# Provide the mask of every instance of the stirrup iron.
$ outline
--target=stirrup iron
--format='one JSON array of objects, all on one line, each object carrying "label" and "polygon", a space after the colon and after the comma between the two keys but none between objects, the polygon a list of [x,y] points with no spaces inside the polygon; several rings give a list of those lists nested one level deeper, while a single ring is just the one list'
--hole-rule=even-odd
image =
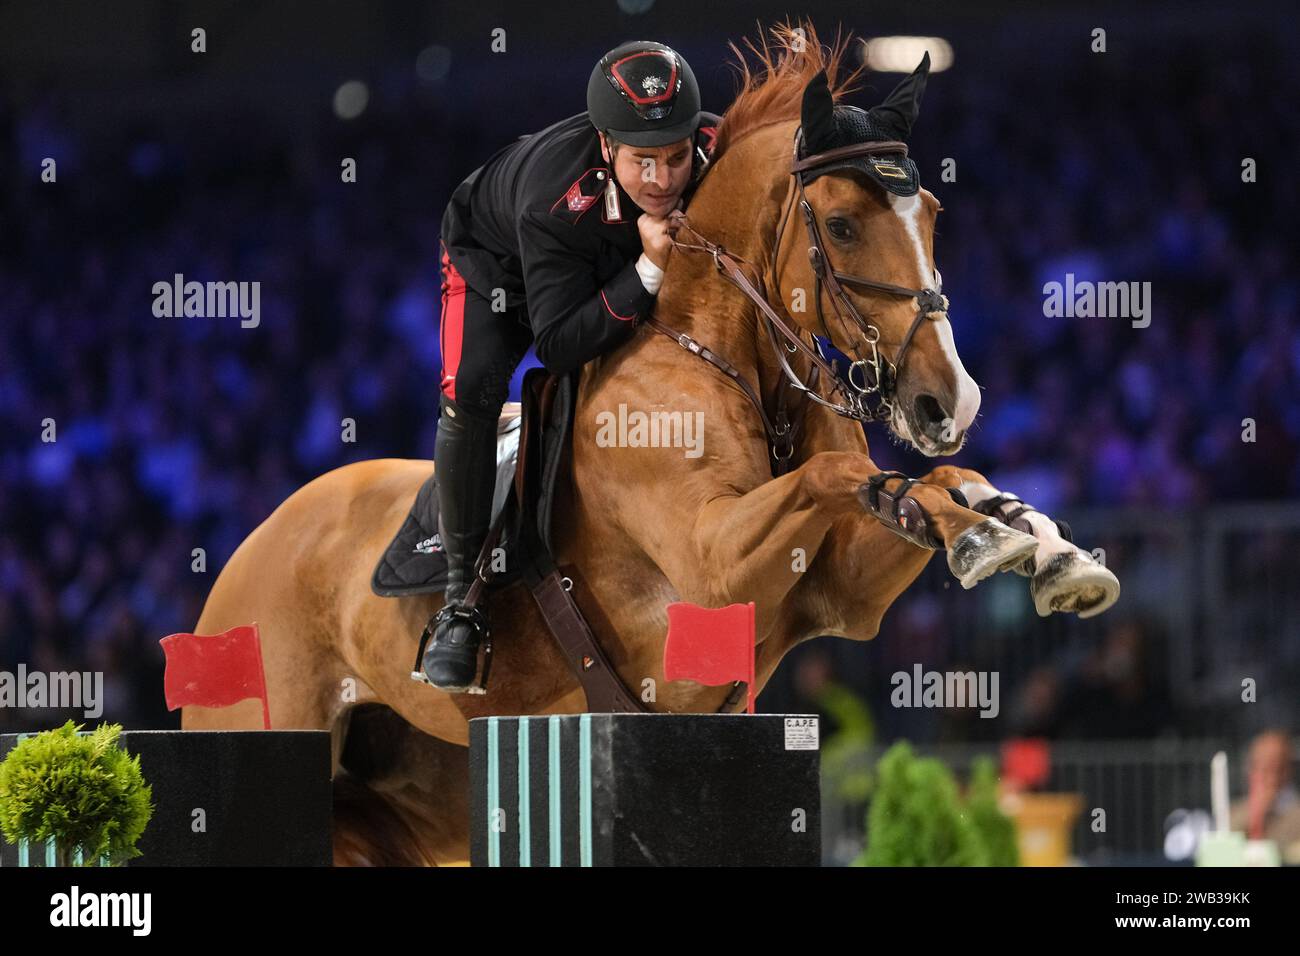
[{"label": "stirrup iron", "polygon": [[423,672],[423,659],[428,645],[439,625],[454,618],[459,618],[469,623],[479,636],[479,677],[463,691],[469,694],[486,695],[493,651],[491,632],[486,616],[480,607],[454,603],[444,605],[429,619],[420,636],[414,663],[410,676],[412,680],[434,687]]}]

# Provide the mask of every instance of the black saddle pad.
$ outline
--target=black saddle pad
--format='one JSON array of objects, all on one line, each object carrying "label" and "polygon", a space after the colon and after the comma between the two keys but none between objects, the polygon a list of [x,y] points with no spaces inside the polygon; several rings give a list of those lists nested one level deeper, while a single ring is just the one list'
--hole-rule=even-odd
[{"label": "black saddle pad", "polygon": [[[381,556],[372,575],[371,588],[376,595],[388,597],[444,592],[447,580],[447,564],[438,529],[438,498],[435,471],[423,482],[401,527]],[[519,418],[509,423],[503,420],[498,432],[498,460],[493,512],[494,520],[506,504],[515,472],[518,441]],[[510,573],[516,562],[510,560],[515,546],[508,521],[499,546],[505,549],[507,570],[492,582],[503,586],[519,576],[518,572]]]},{"label": "black saddle pad", "polygon": [[[446,586],[447,565],[438,531],[438,501],[435,472],[422,484],[399,531],[380,557],[372,576],[371,591],[380,596],[390,597],[443,592]],[[535,439],[542,447],[528,452],[527,519],[535,524],[537,536],[550,548],[552,510],[572,427],[578,372],[557,381],[546,429],[539,429]],[[538,399],[546,373],[540,368],[530,370],[525,377],[525,400],[518,416],[511,421],[503,419],[498,431],[498,461],[493,520],[507,504],[514,504],[515,513],[507,515],[499,547],[504,548],[506,570],[493,577],[491,589],[507,586],[522,577],[519,543],[524,536],[515,525],[519,504],[513,501],[513,487],[523,416],[539,416]]]},{"label": "black saddle pad", "polygon": [[385,550],[372,575],[372,591],[381,596],[442,592],[446,585],[447,565],[438,531],[437,515],[438,503],[435,475],[431,473],[418,491],[414,504],[398,533]]}]

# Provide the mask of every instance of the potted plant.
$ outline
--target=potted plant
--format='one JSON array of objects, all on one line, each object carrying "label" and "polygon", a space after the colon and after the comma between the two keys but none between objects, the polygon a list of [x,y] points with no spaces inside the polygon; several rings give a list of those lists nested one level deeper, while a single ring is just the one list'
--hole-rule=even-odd
[{"label": "potted plant", "polygon": [[138,757],[132,757],[116,743],[123,727],[104,724],[85,734],[70,719],[64,726],[21,740],[0,764],[0,831],[10,843],[54,841],[56,866],[67,866],[104,860],[114,866],[141,854],[135,847],[152,814],[151,790],[142,777]]}]

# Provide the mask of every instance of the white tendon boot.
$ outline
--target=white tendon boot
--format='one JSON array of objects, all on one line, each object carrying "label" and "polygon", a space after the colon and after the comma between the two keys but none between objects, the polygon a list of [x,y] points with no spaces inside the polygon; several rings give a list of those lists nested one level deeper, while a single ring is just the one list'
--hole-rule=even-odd
[{"label": "white tendon boot", "polygon": [[1055,612],[1077,613],[1080,618],[1088,618],[1101,613],[1114,604],[1120,594],[1120,584],[1115,575],[1090,554],[1073,544],[1071,531],[1066,523],[1054,520],[1026,504],[1015,494],[1001,493],[984,483],[964,482],[959,489],[970,500],[972,509],[995,518],[1012,528],[1033,535],[1037,545],[1033,554],[1014,571],[1030,578],[1030,591],[1037,613],[1044,618]]}]

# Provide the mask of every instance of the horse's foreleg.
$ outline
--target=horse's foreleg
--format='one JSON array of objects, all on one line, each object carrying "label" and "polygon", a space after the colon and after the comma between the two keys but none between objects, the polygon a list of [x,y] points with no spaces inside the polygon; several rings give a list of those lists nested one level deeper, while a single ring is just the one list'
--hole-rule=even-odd
[{"label": "horse's foreleg", "polygon": [[1030,588],[1037,612],[1044,617],[1055,611],[1077,612],[1081,618],[1091,617],[1109,608],[1118,598],[1120,586],[1114,574],[1074,543],[1068,525],[1055,521],[1014,495],[1000,491],[977,471],[942,465],[923,477],[925,482],[960,491],[974,510],[992,516],[1014,528],[1033,535],[1038,544],[1033,554],[1014,570],[1032,579]]},{"label": "horse's foreleg", "polygon": [[[718,494],[700,508],[692,533],[695,544],[689,565],[677,579],[695,581],[705,601],[750,600],[757,594],[772,607],[783,599],[818,553],[834,521],[864,514],[864,490],[869,479],[882,472],[868,457],[859,453],[826,451],[813,456],[794,471],[743,494]],[[926,533],[949,552],[949,566],[967,587],[992,573],[1020,563],[1035,546],[1034,540],[956,503],[947,492],[932,484],[918,483],[906,493],[922,508]],[[915,543],[919,537],[915,525],[907,529],[886,524],[894,533]],[[883,487],[889,494],[897,491],[903,482],[888,478]]]}]

